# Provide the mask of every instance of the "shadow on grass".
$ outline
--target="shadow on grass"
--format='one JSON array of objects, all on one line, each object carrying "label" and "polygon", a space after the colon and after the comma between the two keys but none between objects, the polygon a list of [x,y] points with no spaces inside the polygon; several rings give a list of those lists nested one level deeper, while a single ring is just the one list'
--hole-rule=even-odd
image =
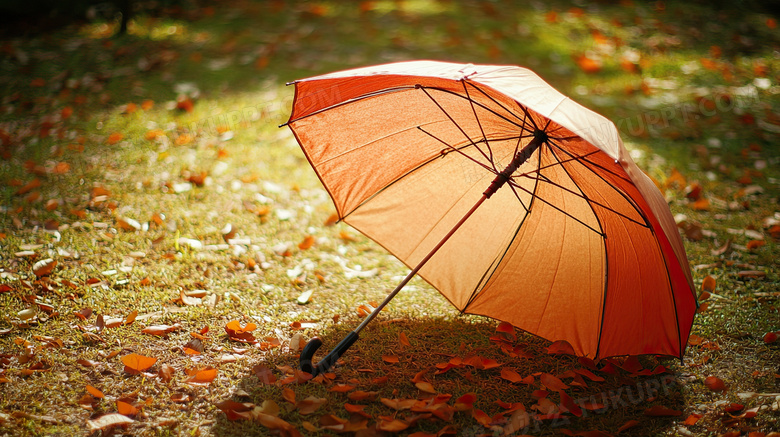
[{"label": "shadow on grass", "polygon": [[[365,435],[373,435],[375,425],[389,416],[412,424],[405,432],[437,432],[450,425],[459,436],[500,435],[508,430],[511,413],[505,408],[508,403],[521,403],[532,416],[526,428],[513,430],[517,434],[552,434],[563,430],[616,432],[629,421],[639,421],[625,435],[652,435],[669,429],[677,417],[647,416],[646,410],[660,414],[672,414],[664,409],[682,411],[686,403],[680,384],[674,373],[674,359],[663,362],[673,370],[654,375],[638,376],[642,369],[655,370],[660,363],[653,357],[640,357],[639,361],[604,360],[588,375],[587,368],[575,356],[547,354],[548,341],[520,332],[516,338],[495,333],[495,321],[466,317],[453,320],[402,320],[380,321],[368,327],[361,338],[328,375],[308,382],[296,383],[289,372],[298,364],[297,355],[280,353],[256,365],[267,367],[275,378],[247,376],[236,382],[236,388],[243,391],[244,396],[234,396],[232,400],[262,405],[264,401],[274,401],[280,408],[279,417],[303,432],[305,420],[315,426],[326,423],[329,415],[358,422],[368,420]],[[477,395],[473,408],[484,412],[492,429],[478,423],[470,410],[455,412],[450,421],[408,410],[396,411],[380,399],[405,399],[428,400],[438,395],[452,396],[447,403],[453,407],[457,399],[468,393]],[[229,421],[224,414],[217,412],[217,423],[213,430],[218,435],[258,435],[267,431],[262,425],[243,420]],[[327,400],[323,406],[311,414],[303,415],[289,400],[292,393],[297,402],[310,397]],[[322,356],[349,331],[341,324],[322,337],[324,344],[317,357]],[[578,408],[571,408],[572,412],[555,416],[563,400],[558,390],[562,390]],[[369,417],[347,413],[344,403],[360,405]],[[540,382],[546,373],[559,377],[563,385],[556,387],[557,382],[547,379],[547,388]],[[513,373],[523,378],[532,377],[525,384],[504,379]],[[459,358],[468,364],[459,364],[437,375],[447,363],[457,363]],[[430,382],[435,394],[425,392],[426,387],[415,382]],[[337,391],[343,384],[353,387],[345,392]]]}]

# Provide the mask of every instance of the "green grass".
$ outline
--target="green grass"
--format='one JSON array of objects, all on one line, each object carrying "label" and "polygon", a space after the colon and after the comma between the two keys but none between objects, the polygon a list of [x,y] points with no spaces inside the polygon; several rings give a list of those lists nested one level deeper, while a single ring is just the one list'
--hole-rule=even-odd
[{"label": "green grass", "polygon": [[[639,423],[620,435],[719,435],[727,431],[766,432],[779,430],[777,399],[763,394],[778,393],[778,343],[764,344],[763,335],[778,330],[778,241],[768,233],[764,221],[778,215],[778,154],[780,40],[766,13],[705,7],[681,2],[624,5],[473,1],[243,2],[136,16],[126,37],[110,38],[116,23],[74,25],[29,38],[0,41],[0,208],[0,379],[0,433],[11,435],[88,435],[87,420],[117,410],[115,400],[125,397],[141,411],[125,432],[140,435],[266,435],[272,432],[258,423],[228,420],[213,404],[226,399],[255,403],[275,401],[282,417],[305,435],[304,421],[319,427],[323,415],[350,418],[342,403],[365,404],[370,435],[380,416],[412,419],[410,411],[395,412],[378,399],[428,398],[411,381],[421,370],[440,395],[477,394],[476,408],[492,416],[503,411],[494,401],[521,402],[530,413],[541,372],[559,375],[583,367],[572,357],[547,355],[545,341],[524,333],[516,341],[532,358],[510,358],[491,340],[497,322],[461,315],[424,281],[415,278],[364,332],[326,384],[261,384],[251,368],[266,365],[280,381],[298,358],[289,345],[295,335],[322,337],[327,350],[358,324],[357,306],[382,299],[406,272],[403,264],[344,224],[324,225],[334,208],[289,131],[276,127],[287,120],[294,90],[283,83],[327,71],[407,59],[527,65],[567,95],[615,121],[639,165],[663,186],[677,168],[687,181],[663,189],[673,211],[707,231],[701,239],[684,239],[697,286],[710,274],[718,285],[692,330],[706,342],[689,346],[683,362],[642,357],[644,367],[667,366],[676,383],[655,397],[635,392],[659,381],[658,377],[596,372],[606,380],[567,390],[574,399],[608,399],[607,411],[532,424],[526,433],[559,436],[562,430],[615,432],[630,419]],[[450,423],[424,418],[403,433],[435,433],[450,424],[459,436],[494,435],[465,411],[457,411]],[[132,352],[157,358],[153,373],[166,363],[176,369],[171,382],[125,373],[120,357]],[[230,320],[256,323],[255,337],[278,339],[282,346],[265,350],[229,340],[223,328]],[[496,360],[503,366],[488,370],[460,367],[436,376],[436,364],[474,355]],[[207,387],[187,386],[185,370],[216,366],[219,376]],[[761,408],[755,418],[727,422],[722,400]],[[300,400],[312,395],[328,403],[306,416],[282,397],[286,387]],[[354,401],[328,390],[333,383],[356,385],[355,390],[377,391],[376,400]],[[711,208],[699,212],[685,196],[685,188],[697,181]],[[140,318],[130,325],[95,330],[97,316],[123,319],[135,310]],[[143,326],[180,323],[181,329],[163,338],[140,333]],[[506,367],[524,376],[536,374],[534,386],[507,383],[499,374]],[[185,355],[183,346],[207,325],[202,355]],[[78,404],[89,384],[105,393],[90,412]],[[189,306],[178,301],[181,291],[207,290],[202,304]],[[655,404],[682,411],[679,417],[648,417],[642,413]],[[51,275],[37,279],[32,265],[50,257],[58,262]],[[711,392],[702,382],[714,374],[730,388],[724,393]],[[230,224],[247,244],[227,245],[221,230]],[[746,247],[754,237],[734,234],[747,229],[759,233],[767,244],[751,250]],[[353,269],[376,270],[374,277],[348,279],[341,264]],[[583,54],[602,64],[598,72],[587,73],[577,61]],[[763,280],[741,280],[739,270],[765,270]],[[193,98],[192,111],[174,109],[182,92]],[[122,229],[122,217],[140,222],[142,230]],[[704,414],[696,425],[681,424],[692,412]],[[18,195],[19,188],[37,178],[40,186]],[[73,314],[88,306],[94,313],[83,321]],[[34,308],[36,316],[24,323],[19,311]],[[297,247],[308,235],[316,238],[310,250]],[[313,293],[306,306],[295,302],[308,289]],[[712,254],[730,238],[731,251]],[[313,324],[301,331],[290,327],[295,321]],[[94,186],[108,190],[105,197],[92,196]],[[400,358],[395,365],[382,360],[389,353]],[[182,239],[198,240],[204,247],[192,248]],[[96,360],[95,368],[78,364],[78,360]],[[757,184],[763,192],[744,195]],[[400,344],[401,332],[412,345]]]}]

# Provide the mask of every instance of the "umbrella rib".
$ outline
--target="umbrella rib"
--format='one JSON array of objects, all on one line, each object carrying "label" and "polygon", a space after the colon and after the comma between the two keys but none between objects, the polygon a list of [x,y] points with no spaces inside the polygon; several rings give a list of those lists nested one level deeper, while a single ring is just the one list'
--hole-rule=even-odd
[{"label": "umbrella rib", "polygon": [[[588,203],[602,233],[602,241],[604,252],[604,268],[605,272],[603,290],[602,312],[600,317],[599,330],[597,335],[596,348],[596,352],[594,358],[598,356],[603,328],[604,314],[606,310],[606,299],[609,282],[608,268],[609,270],[609,259],[607,255],[607,248],[606,235],[603,230],[604,229],[601,220],[590,202]],[[555,152],[553,148],[548,146],[551,153],[555,159],[574,184],[582,194],[584,198],[587,198],[581,188],[577,185],[569,171],[563,164],[571,161],[571,159],[562,161]],[[596,153],[596,151],[590,153]]]},{"label": "umbrella rib", "polygon": [[[469,94],[468,89],[465,84],[465,79],[462,79],[461,82],[463,86],[464,92],[466,93],[466,97],[469,102],[476,121],[484,140],[484,141],[489,153],[489,160],[492,164],[494,162],[494,158],[492,148],[491,148],[483,127],[478,117],[474,103]],[[497,169],[494,164],[494,168]]]},{"label": "umbrella rib", "polygon": [[[495,174],[496,172],[488,166],[480,162],[463,152],[461,148],[457,148],[449,144],[436,136],[425,130],[419,126],[417,128],[424,133],[443,144],[453,151],[457,152],[468,159],[472,161],[478,165]],[[463,147],[469,147],[468,146]]]},{"label": "umbrella rib", "polygon": [[[514,112],[510,110],[501,103],[470,81],[466,82],[473,87],[486,97],[492,101],[508,113],[514,116],[519,120],[519,118]],[[526,123],[525,118],[527,117],[534,129],[536,130],[540,129],[538,127],[525,106],[517,102],[518,104],[525,114],[523,121],[524,125]]]},{"label": "umbrella rib", "polygon": [[534,170],[518,175],[512,177],[514,178],[521,177],[533,173],[537,173],[541,170],[555,166],[561,164],[568,162],[577,160],[599,152],[596,150],[583,155],[581,155],[569,158],[562,161],[558,160],[558,162],[544,166]]},{"label": "umbrella rib", "polygon": [[[509,183],[518,188],[532,195],[533,199],[537,199],[548,205],[583,225],[597,234],[603,237],[604,233],[597,230],[591,226],[585,223],[580,219],[568,213],[561,208],[535,194],[531,193],[530,191],[518,184],[513,181],[509,181]],[[544,181],[540,178],[535,178],[529,177],[529,178],[537,181]]]},{"label": "umbrella rib", "polygon": [[[463,129],[452,117],[441,105],[437,100],[433,98],[426,88],[421,86],[420,88],[433,102],[444,114],[455,126],[466,138],[483,156],[489,162],[493,165],[493,170],[497,173],[499,172],[495,167],[494,162],[486,155],[469,136]],[[452,94],[458,95],[456,92]]]},{"label": "umbrella rib", "polygon": [[[516,121],[509,118],[503,115],[491,108],[477,101],[474,101],[475,104],[480,107],[509,123],[510,123],[521,129],[531,130],[527,126],[523,126]],[[430,89],[435,90],[449,94],[462,99],[467,99],[462,95],[449,89],[434,87],[428,87],[420,85],[419,84],[419,88],[424,89]],[[505,106],[498,102],[494,99],[488,95],[488,99],[489,98],[503,109],[512,115],[518,120],[520,119],[517,115],[508,110]],[[475,88],[479,90],[479,88]]]},{"label": "umbrella rib", "polygon": [[[595,162],[583,158],[583,161],[585,161],[627,182],[633,183],[631,180]],[[550,144],[568,155],[573,156],[571,153],[559,145],[551,141]],[[588,167],[584,166],[592,172],[598,176],[603,179],[600,175]],[[569,137],[575,139],[581,137]],[[565,140],[570,138],[562,138]]]},{"label": "umbrella rib", "polygon": [[[591,161],[584,157],[579,163],[588,170],[603,181],[610,187],[624,198],[644,220],[646,224],[643,226],[649,227],[649,221],[644,213],[627,194],[615,187],[600,174],[588,166],[583,164],[582,161],[589,163],[608,172],[625,181],[633,184],[633,182],[609,170],[598,164]],[[554,144],[552,145],[568,155],[573,157],[573,155],[560,146]]]},{"label": "umbrella rib", "polygon": [[647,223],[642,223],[632,218],[609,207],[604,204],[592,199],[583,194],[579,194],[574,191],[554,182],[548,178],[544,177],[541,175],[534,177],[527,174],[523,174],[522,176],[531,179],[537,179],[557,187],[561,189],[585,200],[590,204],[591,203],[601,207],[609,211],[643,227],[649,227]]},{"label": "umbrella rib", "polygon": [[[487,284],[507,255],[512,245],[510,243],[504,250],[502,254],[497,259],[498,261],[490,265],[495,266],[491,271],[490,266],[485,272],[480,280],[475,287],[466,303],[461,311],[463,315],[474,301],[478,295],[485,287],[480,288],[481,283]],[[531,212],[534,202],[537,197],[536,193],[539,185],[538,180],[534,182],[533,192],[530,192],[525,189],[523,190],[532,195],[525,215],[516,229],[511,241],[514,241],[517,235],[520,231],[528,216]],[[538,152],[537,167],[541,165],[542,154],[540,146],[539,154]],[[511,179],[507,182],[514,192],[513,183]],[[519,194],[515,193],[519,198]]]}]

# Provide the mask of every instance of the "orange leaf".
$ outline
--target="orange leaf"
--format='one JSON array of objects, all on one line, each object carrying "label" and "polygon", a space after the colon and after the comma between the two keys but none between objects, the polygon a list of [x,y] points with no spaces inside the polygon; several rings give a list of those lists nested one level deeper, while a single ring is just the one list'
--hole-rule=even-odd
[{"label": "orange leaf", "polygon": [[402,345],[407,346],[411,346],[411,345],[408,338],[404,332],[401,332],[399,335],[399,340]]},{"label": "orange leaf", "polygon": [[352,390],[356,387],[352,385],[342,384],[336,384],[329,389],[330,392],[335,392],[344,393]]},{"label": "orange leaf", "polygon": [[127,416],[132,416],[136,415],[138,411],[136,407],[126,402],[117,399],[116,404],[118,413]]},{"label": "orange leaf", "polygon": [[124,138],[123,134],[119,133],[120,132],[116,132],[111,134],[110,134],[106,141],[107,145],[113,145],[117,143],[123,139]]},{"label": "orange leaf", "polygon": [[501,378],[502,378],[513,383],[523,382],[523,377],[515,371],[511,369],[507,368],[503,368],[501,371]]},{"label": "orange leaf", "polygon": [[623,425],[619,428],[617,432],[619,433],[634,427],[638,425],[640,421],[634,420],[629,420]]},{"label": "orange leaf", "polygon": [[422,381],[423,382],[418,382],[414,385],[420,390],[426,393],[434,394],[437,392],[431,383]]},{"label": "orange leaf", "polygon": [[548,373],[542,373],[540,376],[541,383],[549,389],[558,391],[559,390],[564,390],[570,387],[564,383],[558,378]]},{"label": "orange leaf", "polygon": [[386,420],[382,419],[377,425],[377,429],[382,431],[393,432],[399,432],[404,430],[408,428],[410,424],[404,421],[396,419]]},{"label": "orange leaf", "polygon": [[696,424],[703,416],[702,414],[694,413],[688,416],[688,418],[684,421],[684,425],[686,425],[690,426]]},{"label": "orange leaf", "polygon": [[145,99],[141,104],[141,108],[145,111],[151,110],[154,105],[154,101],[150,99]]},{"label": "orange leaf", "polygon": [[332,213],[326,220],[324,223],[325,226],[331,226],[337,223],[339,219],[339,217],[337,213]]},{"label": "orange leaf", "polygon": [[213,368],[206,368],[208,369],[201,370],[196,373],[184,382],[189,384],[194,385],[204,386],[209,384],[216,378],[217,374],[217,370]]},{"label": "orange leaf", "polygon": [[379,393],[377,392],[355,391],[350,393],[347,396],[350,400],[355,401],[361,401],[369,398],[373,398]]},{"label": "orange leaf", "polygon": [[477,409],[473,409],[472,412],[472,416],[475,420],[486,428],[490,426],[491,419],[490,418],[484,411]]},{"label": "orange leaf", "polygon": [[121,360],[125,365],[125,371],[129,373],[136,373],[141,372],[148,369],[153,366],[157,362],[157,358],[150,357],[144,356],[138,354],[132,353],[133,354],[126,355],[121,358]]},{"label": "orange leaf", "polygon": [[602,65],[601,61],[589,57],[585,55],[580,55],[575,58],[576,62],[582,71],[588,74],[598,73],[601,69]]},{"label": "orange leaf", "polygon": [[547,349],[548,354],[557,354],[576,355],[574,350],[571,344],[564,340],[558,340],[551,344]]},{"label": "orange leaf", "polygon": [[763,339],[764,343],[769,344],[774,343],[778,338],[778,334],[775,332],[769,332],[764,335]]},{"label": "orange leaf", "polygon": [[692,203],[691,207],[695,210],[700,211],[706,211],[710,209],[710,201],[706,198],[702,198]]},{"label": "orange leaf", "polygon": [[712,391],[721,392],[726,390],[725,383],[721,379],[714,376],[710,376],[704,379],[704,385]]},{"label": "orange leaf", "polygon": [[36,262],[33,266],[33,273],[38,277],[46,276],[52,273],[57,264],[55,260],[49,258]]},{"label": "orange leaf", "polygon": [[704,279],[701,287],[702,291],[711,292],[715,290],[717,285],[716,281],[713,277],[708,275]]},{"label": "orange leaf", "polygon": [[298,248],[301,250],[306,250],[312,247],[315,241],[314,237],[310,235],[307,235],[302,242],[298,244]]},{"label": "orange leaf", "polygon": [[399,362],[399,358],[397,356],[393,355],[383,355],[382,358],[386,363],[394,364]]},{"label": "orange leaf", "polygon": [[753,250],[757,249],[765,245],[767,243],[763,240],[750,240],[746,245],[747,249],[752,251]]},{"label": "orange leaf", "polygon": [[310,414],[314,412],[327,402],[327,399],[323,398],[318,398],[311,396],[297,403],[298,409],[301,415],[306,415]]},{"label": "orange leaf", "polygon": [[90,385],[86,385],[86,389],[93,397],[98,398],[102,398],[105,396],[104,395],[101,391],[94,387]]}]

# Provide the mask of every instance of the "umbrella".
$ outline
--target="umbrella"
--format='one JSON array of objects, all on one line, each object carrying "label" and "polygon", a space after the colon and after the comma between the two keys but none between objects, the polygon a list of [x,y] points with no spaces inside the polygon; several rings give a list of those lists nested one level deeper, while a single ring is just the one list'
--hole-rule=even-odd
[{"label": "umbrella", "polygon": [[409,61],[349,70],[295,81],[295,97],[288,125],[335,205],[339,218],[375,241],[412,269],[409,274],[365,320],[315,366],[311,358],[323,342],[313,338],[301,353],[301,369],[314,374],[327,370],[358,338],[358,334],[416,273],[428,282],[462,312],[499,319],[548,340],[567,340],[577,354],[595,359],[621,355],[655,354],[682,357],[697,306],[693,283],[684,247],[667,203],[653,183],[633,162],[613,123],[561,94],[530,70],[515,66],[468,65],[429,61]]}]

